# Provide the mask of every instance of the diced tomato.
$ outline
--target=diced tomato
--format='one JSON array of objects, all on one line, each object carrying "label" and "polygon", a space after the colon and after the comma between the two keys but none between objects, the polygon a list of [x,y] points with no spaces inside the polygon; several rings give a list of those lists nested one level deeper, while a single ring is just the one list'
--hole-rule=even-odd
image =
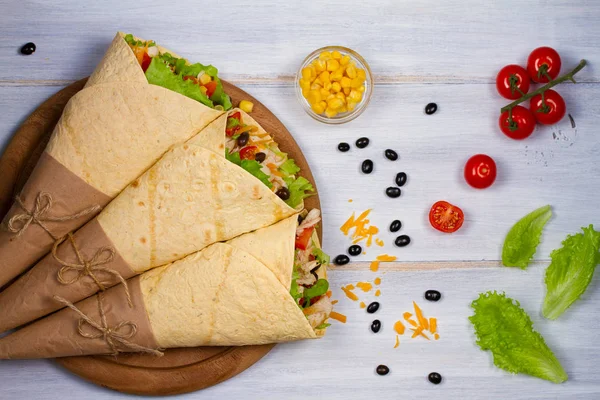
[{"label": "diced tomato", "polygon": [[184,81],[189,80],[196,84],[198,84],[198,81],[196,77],[192,76],[184,76],[183,79]]},{"label": "diced tomato", "polygon": [[300,236],[296,236],[295,243],[295,248],[302,250],[306,250],[307,249],[311,239],[314,229],[314,225],[313,227],[306,229],[304,229]]},{"label": "diced tomato", "polygon": [[321,299],[322,295],[320,296],[319,296],[311,298],[310,303],[310,305],[313,305],[314,304]]},{"label": "diced tomato", "polygon": [[309,257],[309,261],[313,261],[317,258],[312,254],[310,254]]},{"label": "diced tomato", "polygon": [[150,64],[152,59],[151,58],[146,51],[145,53],[144,51],[142,58],[141,67],[144,72],[147,70]]},{"label": "diced tomato", "polygon": [[258,147],[256,146],[246,146],[240,150],[240,158],[243,160],[253,160],[255,159],[255,155],[258,151]]},{"label": "diced tomato", "polygon": [[[238,126],[231,128],[226,128],[226,136],[230,137],[234,135],[241,127],[241,125],[238,125]],[[241,124],[241,113],[239,112],[235,112],[228,117],[228,122],[230,118],[234,118],[238,120]]]},{"label": "diced tomato", "polygon": [[206,93],[208,97],[211,97],[215,91],[217,87],[217,85],[216,81],[211,81],[204,85],[204,86],[207,90],[207,93]]}]

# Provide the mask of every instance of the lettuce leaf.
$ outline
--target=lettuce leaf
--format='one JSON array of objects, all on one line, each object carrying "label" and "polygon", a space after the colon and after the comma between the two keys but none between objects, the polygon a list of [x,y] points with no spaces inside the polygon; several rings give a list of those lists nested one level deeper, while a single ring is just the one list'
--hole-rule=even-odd
[{"label": "lettuce leaf", "polygon": [[225,156],[227,160],[239,166],[241,166],[241,162],[240,153],[238,152],[229,152],[229,149],[226,149],[225,152]]},{"label": "lettuce leaf", "polygon": [[313,249],[312,253],[315,257],[315,258],[320,265],[326,265],[326,266],[330,264],[330,256],[326,254],[323,250],[316,246],[314,246]]},{"label": "lettuce leaf", "polygon": [[323,323],[319,325],[314,329],[325,329],[330,326],[332,325],[328,323]]},{"label": "lettuce leaf", "polygon": [[556,383],[561,383],[567,380],[568,376],[540,334],[533,329],[532,321],[525,311],[521,308],[519,303],[501,294],[494,292],[487,292],[472,302],[471,306],[475,311],[474,315],[469,318],[474,327],[477,338],[477,343],[482,350],[490,350],[493,355],[495,365],[500,368],[512,373],[524,373]]},{"label": "lettuce leaf", "polygon": [[284,177],[288,177],[292,175],[294,175],[300,171],[300,169],[297,165],[293,159],[288,159],[279,167],[279,171],[281,171],[284,175]]},{"label": "lettuce leaf", "polygon": [[310,299],[326,294],[329,288],[329,284],[327,280],[323,279],[318,279],[314,285],[308,288],[304,288],[303,296],[305,299],[304,305],[309,306],[310,304]]},{"label": "lettuce leaf", "polygon": [[171,70],[168,65],[161,61],[160,57],[154,57],[145,73],[147,79],[150,84],[157,85],[176,92],[193,99],[209,107],[214,108],[214,103],[201,91],[199,86],[190,80],[183,80],[182,76],[174,74]]},{"label": "lettuce leaf", "polygon": [[297,282],[298,277],[299,279],[299,274],[296,269],[295,265],[292,275],[292,279],[290,291],[291,296],[293,297],[295,302],[298,303],[298,300],[303,297],[303,294],[299,292],[299,286]]},{"label": "lettuce leaf", "polygon": [[302,177],[295,178],[297,179],[289,178],[283,178],[290,192],[290,197],[285,201],[290,207],[295,208],[306,198],[314,194],[314,188],[310,182],[306,179]]},{"label": "lettuce leaf", "polygon": [[592,225],[586,228],[582,227],[583,233],[568,236],[562,243],[562,247],[553,251],[550,256],[552,261],[546,271],[545,281],[547,290],[542,309],[542,313],[546,318],[554,320],[567,310],[586,290],[592,279],[596,267],[600,262],[600,232],[594,230]]},{"label": "lettuce leaf", "polygon": [[528,265],[536,251],[544,227],[552,215],[551,207],[547,205],[536,210],[527,215],[520,220],[511,228],[506,237],[503,245],[502,258],[503,265],[509,267],[518,267],[524,270]]},{"label": "lettuce leaf", "polygon": [[[260,169],[262,168],[261,164],[254,160],[241,160],[240,166],[248,172],[263,182],[267,187],[271,188],[273,185],[269,180],[269,176]],[[238,155],[239,158],[239,152]]]}]

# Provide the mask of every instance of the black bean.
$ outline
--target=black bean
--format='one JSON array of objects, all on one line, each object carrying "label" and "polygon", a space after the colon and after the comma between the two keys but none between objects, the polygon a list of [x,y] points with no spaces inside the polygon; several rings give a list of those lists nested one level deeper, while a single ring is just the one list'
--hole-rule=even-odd
[{"label": "black bean", "polygon": [[366,148],[369,144],[370,140],[366,137],[362,137],[358,139],[357,139],[355,144],[356,144],[357,147],[363,149],[361,148]]},{"label": "black bean", "polygon": [[249,138],[249,134],[248,132],[244,132],[240,134],[237,139],[237,145],[240,147],[244,147],[248,142]]},{"label": "black bean", "polygon": [[342,152],[346,152],[350,150],[350,146],[349,144],[345,142],[342,142],[338,144],[338,150]]},{"label": "black bean", "polygon": [[266,154],[262,152],[259,152],[255,154],[255,161],[262,163],[266,158]]},{"label": "black bean", "polygon": [[34,43],[30,42],[29,42],[22,46],[20,50],[21,54],[25,55],[29,55],[33,54],[36,50],[36,46]]},{"label": "black bean", "polygon": [[351,256],[357,256],[361,254],[362,252],[362,248],[360,245],[356,245],[356,244],[349,247],[348,252]]},{"label": "black bean", "polygon": [[367,159],[362,162],[361,168],[362,172],[366,174],[370,174],[373,170],[374,165],[372,161],[373,160]]},{"label": "black bean", "polygon": [[343,254],[339,254],[341,255],[336,256],[333,261],[335,265],[343,265],[348,264],[350,260],[348,256]]},{"label": "black bean", "polygon": [[398,187],[401,187],[405,185],[407,180],[407,174],[404,172],[398,172],[395,178],[395,182]]},{"label": "black bean", "polygon": [[275,194],[283,200],[285,201],[286,200],[290,198],[290,192],[287,188],[283,187],[278,190],[277,190]]},{"label": "black bean", "polygon": [[386,149],[384,153],[385,157],[390,160],[392,161],[396,161],[398,159],[398,155],[397,152],[391,149]]},{"label": "black bean", "polygon": [[367,310],[368,313],[372,314],[378,311],[380,305],[379,302],[373,302],[368,305]]},{"label": "black bean", "polygon": [[442,381],[442,377],[439,373],[435,372],[433,372],[428,375],[428,379],[431,383],[436,384],[436,385],[441,383]]},{"label": "black bean", "polygon": [[388,374],[390,370],[388,369],[390,368],[385,365],[379,365],[376,369],[376,373],[379,375],[383,376]]},{"label": "black bean", "polygon": [[409,236],[407,235],[399,235],[395,240],[395,245],[399,247],[403,247],[407,246],[410,242],[411,241]]},{"label": "black bean", "polygon": [[435,302],[439,301],[441,297],[441,293],[439,291],[435,290],[428,290],[425,292],[425,296],[424,296],[426,300]]},{"label": "black bean", "polygon": [[388,187],[386,190],[386,194],[387,196],[392,198],[396,198],[400,197],[401,193],[401,192],[400,188],[396,187]]},{"label": "black bean", "polygon": [[425,112],[427,115],[431,115],[435,113],[436,112],[438,107],[436,103],[428,103],[425,108]]},{"label": "black bean", "polygon": [[374,320],[371,325],[371,329],[374,333],[378,333],[380,331],[381,327],[381,322],[378,320]]},{"label": "black bean", "polygon": [[402,224],[400,220],[394,220],[390,225],[389,230],[392,232],[396,232],[400,230],[402,226]]}]

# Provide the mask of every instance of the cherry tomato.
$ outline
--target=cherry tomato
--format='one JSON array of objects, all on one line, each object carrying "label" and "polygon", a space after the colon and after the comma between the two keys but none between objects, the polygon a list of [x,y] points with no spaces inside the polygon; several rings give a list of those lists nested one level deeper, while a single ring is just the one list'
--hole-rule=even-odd
[{"label": "cherry tomato", "polygon": [[482,154],[478,154],[473,156],[466,162],[464,170],[464,176],[467,183],[471,186],[478,189],[483,189],[492,185],[495,181],[497,169],[494,160],[489,156]]},{"label": "cherry tomato", "polygon": [[517,140],[521,140],[527,138],[533,133],[535,126],[535,117],[527,108],[520,106],[515,106],[512,110],[512,121],[509,120],[509,110],[502,113],[499,119],[499,125],[503,133],[510,138]]},{"label": "cherry tomato", "polygon": [[542,124],[549,125],[557,123],[565,116],[566,110],[566,105],[564,100],[560,94],[553,90],[549,89],[543,93],[544,99],[544,104],[542,101],[542,95],[537,95],[531,98],[530,103],[530,110],[534,115],[537,121]]},{"label": "cherry tomato", "polygon": [[514,64],[506,66],[500,70],[496,78],[496,87],[499,94],[505,98],[515,100],[528,92],[530,87],[530,78],[527,72],[523,67]]},{"label": "cherry tomato", "polygon": [[528,58],[527,65],[527,70],[532,80],[541,83],[546,83],[554,79],[559,75],[561,67],[561,59],[558,53],[553,49],[549,47],[539,47],[532,51]]},{"label": "cherry tomato", "polygon": [[452,233],[457,231],[462,225],[464,221],[464,214],[461,209],[445,201],[437,201],[431,208],[429,215],[429,220],[432,227],[444,233]]},{"label": "cherry tomato", "polygon": [[211,97],[215,91],[217,87],[217,85],[216,81],[211,81],[204,85],[204,86],[207,90],[207,93],[206,93],[208,97]]},{"label": "cherry tomato", "polygon": [[258,150],[257,146],[246,146],[240,150],[240,158],[243,160],[253,160],[255,159],[255,155],[258,151]]},{"label": "cherry tomato", "polygon": [[314,225],[313,227],[306,229],[304,229],[300,236],[296,236],[295,243],[295,247],[296,249],[305,250],[307,249],[311,239],[314,229]]},{"label": "cherry tomato", "polygon": [[[226,136],[230,137],[234,135],[240,128],[241,130],[241,125],[239,125],[232,128],[226,128]],[[229,115],[229,116],[227,120],[229,123],[229,119],[237,119],[240,123],[242,122],[241,118],[241,114],[239,111]]]},{"label": "cherry tomato", "polygon": [[150,64],[152,59],[151,58],[146,51],[145,53],[144,51],[142,58],[141,68],[145,73]]}]

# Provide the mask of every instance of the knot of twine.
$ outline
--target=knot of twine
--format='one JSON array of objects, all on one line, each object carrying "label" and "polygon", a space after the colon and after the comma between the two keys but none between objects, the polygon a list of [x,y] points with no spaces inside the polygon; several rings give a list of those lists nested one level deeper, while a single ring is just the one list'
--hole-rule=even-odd
[{"label": "knot of twine", "polygon": [[[121,352],[118,348],[118,344],[123,348],[136,352],[142,352],[159,356],[164,355],[161,351],[139,345],[128,340],[137,334],[137,325],[130,321],[124,321],[113,327],[109,327],[107,321],[102,302],[102,294],[97,295],[100,323],[98,323],[86,315],[73,304],[67,300],[59,296],[54,296],[54,299],[75,312],[80,316],[78,323],[78,333],[83,337],[91,339],[97,339],[101,338],[105,341],[112,351],[112,355],[116,356]],[[84,330],[85,325],[89,325],[98,332],[93,333],[89,333]]]},{"label": "knot of twine", "polygon": [[[60,283],[67,285],[74,283],[83,277],[88,276],[93,280],[101,291],[106,291],[106,284],[102,283],[95,273],[106,273],[117,279],[123,286],[125,291],[129,306],[133,307],[127,282],[119,272],[113,269],[103,266],[112,262],[115,256],[115,250],[111,247],[104,246],[98,250],[90,260],[84,259],[79,250],[76,244],[72,233],[69,233],[66,237],[56,241],[54,245],[51,253],[53,257],[63,267],[58,271],[57,278]],[[77,258],[78,263],[71,263],[59,258],[57,252],[58,247],[67,237],[68,238],[75,253]],[[70,279],[67,279],[65,275],[70,271],[74,271],[78,273]]]},{"label": "knot of twine", "polygon": [[16,214],[9,219],[8,224],[8,231],[15,233],[17,237],[22,235],[31,224],[37,224],[55,240],[59,239],[55,235],[51,233],[45,222],[63,222],[77,219],[81,217],[98,211],[101,207],[97,205],[92,206],[74,214],[56,217],[47,215],[53,204],[53,198],[48,192],[39,192],[36,198],[34,206],[32,210],[28,210],[19,196],[15,197],[15,201],[21,208],[24,212],[20,214]]}]

